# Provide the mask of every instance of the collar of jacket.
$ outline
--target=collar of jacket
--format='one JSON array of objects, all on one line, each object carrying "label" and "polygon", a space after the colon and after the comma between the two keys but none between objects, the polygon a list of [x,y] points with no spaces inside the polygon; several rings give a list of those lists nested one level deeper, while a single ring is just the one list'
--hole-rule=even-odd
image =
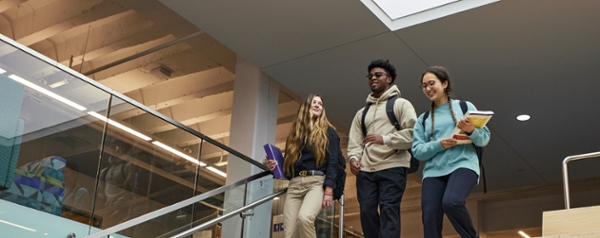
[{"label": "collar of jacket", "polygon": [[378,104],[378,102],[385,101],[387,101],[388,98],[394,95],[398,95],[396,96],[400,97],[401,93],[397,86],[395,85],[391,85],[389,89],[382,94],[379,98],[375,98],[372,93],[370,94],[369,95],[366,100],[367,103]]}]

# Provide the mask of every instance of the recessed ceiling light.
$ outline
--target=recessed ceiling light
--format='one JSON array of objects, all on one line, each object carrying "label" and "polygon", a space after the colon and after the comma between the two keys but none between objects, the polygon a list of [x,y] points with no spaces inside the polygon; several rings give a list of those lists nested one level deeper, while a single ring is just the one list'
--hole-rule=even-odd
[{"label": "recessed ceiling light", "polygon": [[519,121],[528,121],[531,117],[530,115],[522,114],[524,115],[520,115],[515,118]]}]

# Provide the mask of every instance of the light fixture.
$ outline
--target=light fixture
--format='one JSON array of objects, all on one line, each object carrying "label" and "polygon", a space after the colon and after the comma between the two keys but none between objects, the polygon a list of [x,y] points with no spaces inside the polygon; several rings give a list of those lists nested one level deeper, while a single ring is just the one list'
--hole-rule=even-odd
[{"label": "light fixture", "polygon": [[519,234],[525,238],[529,238],[531,237],[527,235],[527,234],[522,231],[518,231]]},{"label": "light fixture", "polygon": [[8,77],[28,87],[46,95],[72,107],[80,111],[84,111],[88,109],[76,103],[56,94],[35,84],[16,75],[13,74],[9,76]]},{"label": "light fixture", "polygon": [[216,166],[220,167],[228,164],[228,161],[223,161],[223,151],[221,151],[220,159],[219,162],[213,164]]},{"label": "light fixture", "polygon": [[279,197],[275,197],[274,200],[279,200]]},{"label": "light fixture", "polygon": [[107,118],[95,112],[91,111],[88,114],[105,122],[107,122],[112,125],[129,133],[143,140],[148,141],[152,140],[151,138],[141,133],[121,124],[111,119],[107,119]]},{"label": "light fixture", "polygon": [[182,152],[177,150],[162,143],[157,141],[154,141],[151,143],[170,152],[174,154],[191,162],[201,166],[206,166],[206,164],[195,159],[187,155]]},{"label": "light fixture", "polygon": [[223,177],[227,177],[227,174],[223,172],[222,171],[215,168],[211,166],[209,166],[205,168]]},{"label": "light fixture", "polygon": [[7,71],[1,68],[0,69],[0,74],[3,74]]},{"label": "light fixture", "polygon": [[56,82],[49,85],[50,88],[56,88],[64,85],[70,82],[69,81],[68,79],[63,79],[65,80],[61,80]]},{"label": "light fixture", "polygon": [[515,118],[519,121],[528,121],[531,117],[532,116],[525,114],[523,114],[518,116]]},{"label": "light fixture", "polygon": [[181,209],[179,209],[176,216],[176,219],[182,219],[187,217],[187,214]]},{"label": "light fixture", "polygon": [[150,74],[160,79],[164,79],[164,80],[168,79],[171,75],[172,74],[172,70],[165,66],[160,66],[156,68],[155,68],[150,71]]},{"label": "light fixture", "polygon": [[23,226],[9,222],[8,221],[0,220],[0,223],[2,223],[12,226],[22,229],[33,232],[36,232],[36,230],[28,227]]}]

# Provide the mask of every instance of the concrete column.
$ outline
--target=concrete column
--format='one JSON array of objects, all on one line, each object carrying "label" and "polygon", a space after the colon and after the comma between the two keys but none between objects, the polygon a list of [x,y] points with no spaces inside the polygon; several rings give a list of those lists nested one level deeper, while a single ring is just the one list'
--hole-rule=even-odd
[{"label": "concrete column", "polygon": [[[234,85],[234,92],[230,136],[230,147],[258,161],[262,161],[265,156],[263,145],[267,143],[275,143],[276,133],[279,87],[278,83],[251,64],[238,56],[236,66]],[[252,210],[254,215],[243,219],[238,216],[229,219],[223,223],[222,237],[240,237],[251,238],[269,237],[270,233],[272,203],[268,202]],[[260,181],[256,181],[225,194],[225,213],[273,193],[273,179],[269,177]],[[226,184],[230,184],[262,171],[262,169],[229,154]]]}]

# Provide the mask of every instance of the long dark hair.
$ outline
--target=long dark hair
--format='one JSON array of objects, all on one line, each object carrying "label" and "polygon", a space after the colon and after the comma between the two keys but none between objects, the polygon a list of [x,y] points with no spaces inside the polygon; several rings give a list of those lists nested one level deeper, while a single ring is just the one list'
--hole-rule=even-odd
[{"label": "long dark hair", "polygon": [[319,117],[313,119],[311,111],[312,102],[315,97],[319,97],[323,101],[322,97],[315,94],[310,94],[300,106],[294,122],[292,132],[288,137],[286,143],[285,151],[284,170],[286,174],[290,175],[294,174],[294,170],[295,164],[299,158],[303,146],[312,145],[317,167],[324,164],[328,145],[327,130],[331,125],[327,119],[324,106]]}]

